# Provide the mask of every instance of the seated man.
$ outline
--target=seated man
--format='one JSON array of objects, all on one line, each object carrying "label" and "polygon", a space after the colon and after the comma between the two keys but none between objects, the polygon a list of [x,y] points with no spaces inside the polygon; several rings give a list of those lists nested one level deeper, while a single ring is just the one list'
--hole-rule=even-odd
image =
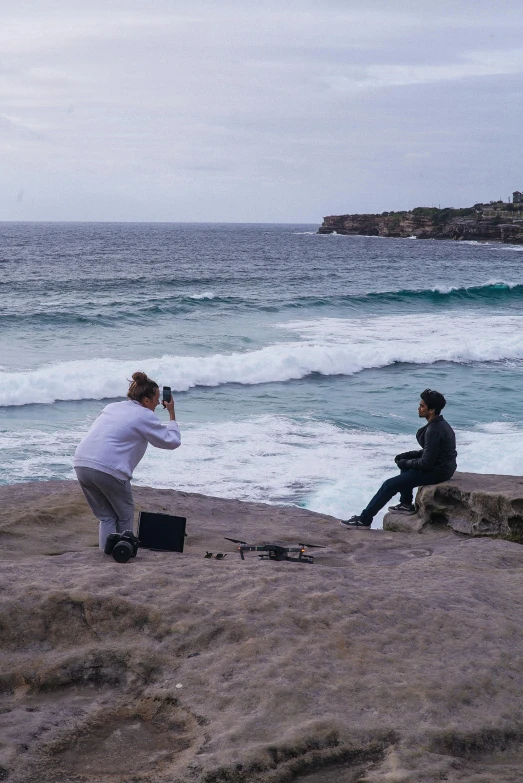
[{"label": "seated man", "polygon": [[418,410],[419,417],[427,419],[427,424],[417,431],[416,437],[421,449],[396,455],[395,460],[401,474],[386,480],[361,514],[353,516],[348,520],[340,520],[343,526],[369,528],[374,517],[396,493],[400,492],[400,501],[399,505],[388,507],[392,511],[410,514],[414,514],[416,510],[413,504],[413,488],[442,482],[450,479],[456,470],[456,459],[457,455],[454,430],[439,413],[447,403],[444,396],[436,391],[428,389],[422,392]]}]

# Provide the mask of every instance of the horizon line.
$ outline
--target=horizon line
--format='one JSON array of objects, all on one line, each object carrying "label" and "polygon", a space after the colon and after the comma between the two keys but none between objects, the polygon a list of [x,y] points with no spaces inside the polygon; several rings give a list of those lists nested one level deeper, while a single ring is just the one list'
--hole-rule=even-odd
[{"label": "horizon line", "polygon": [[309,222],[311,221],[189,221],[147,220],[41,220],[6,220],[0,219],[0,225],[16,223],[17,224],[126,224],[130,225],[135,224],[187,225],[315,225],[321,221]]}]

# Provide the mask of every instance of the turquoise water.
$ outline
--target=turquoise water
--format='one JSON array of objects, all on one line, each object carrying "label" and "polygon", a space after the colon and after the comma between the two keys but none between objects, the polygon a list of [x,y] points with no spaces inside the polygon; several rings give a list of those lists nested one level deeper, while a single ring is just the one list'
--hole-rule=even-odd
[{"label": "turquoise water", "polygon": [[84,224],[5,224],[0,224],[0,440],[2,450],[1,483],[74,477],[70,461],[78,440],[105,404],[124,395],[133,370],[142,369],[161,384],[173,386],[184,446],[171,455],[151,448],[135,473],[135,483],[248,499],[297,504],[341,516],[358,512],[379,483],[394,472],[392,458],[397,452],[414,446],[419,392],[427,386],[443,391],[449,401],[444,414],[458,432],[459,470],[523,474],[523,437],[520,387],[523,367],[523,248],[500,245],[316,235],[316,226],[280,225]]}]

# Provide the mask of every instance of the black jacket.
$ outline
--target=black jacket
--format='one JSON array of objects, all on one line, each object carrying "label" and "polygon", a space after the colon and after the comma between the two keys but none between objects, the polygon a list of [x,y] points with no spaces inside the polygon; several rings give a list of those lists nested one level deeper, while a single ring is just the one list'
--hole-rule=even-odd
[{"label": "black jacket", "polygon": [[422,449],[420,450],[402,453],[396,457],[396,462],[401,469],[413,469],[431,471],[441,476],[443,480],[448,480],[456,470],[457,465],[456,460],[457,456],[455,434],[452,428],[442,415],[437,415],[433,420],[417,431],[416,438]]}]

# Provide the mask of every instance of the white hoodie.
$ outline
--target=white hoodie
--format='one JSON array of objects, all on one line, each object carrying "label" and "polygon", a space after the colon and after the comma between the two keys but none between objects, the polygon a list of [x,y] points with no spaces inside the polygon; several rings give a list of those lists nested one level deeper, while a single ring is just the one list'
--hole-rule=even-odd
[{"label": "white hoodie", "polygon": [[171,450],[176,449],[181,443],[181,435],[176,421],[171,421],[166,425],[162,424],[154,412],[132,399],[106,405],[76,449],[74,460],[74,467],[87,467],[102,471],[122,480],[130,480],[134,469],[144,455],[149,443],[156,447]]}]

